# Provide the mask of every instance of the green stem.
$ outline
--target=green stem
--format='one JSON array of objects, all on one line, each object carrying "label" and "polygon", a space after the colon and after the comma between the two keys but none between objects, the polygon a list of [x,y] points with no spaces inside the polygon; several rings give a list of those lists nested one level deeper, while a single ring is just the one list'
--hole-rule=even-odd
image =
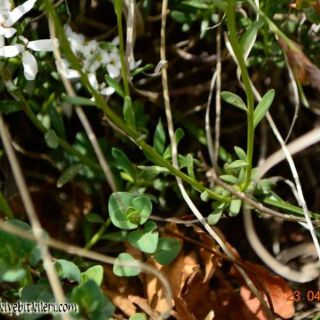
[{"label": "green stem", "polygon": [[14,219],[14,214],[9,205],[6,199],[1,191],[0,192],[0,211],[3,212],[8,219]]},{"label": "green stem", "polygon": [[101,238],[105,232],[106,230],[109,226],[111,222],[111,220],[109,217],[102,225],[99,230],[98,230],[96,234],[93,235],[93,236],[88,242],[85,247],[85,249],[90,250]]},{"label": "green stem", "polygon": [[242,191],[245,191],[249,185],[251,178],[252,167],[254,146],[254,96],[249,75],[243,55],[242,49],[237,38],[236,26],[235,11],[235,4],[234,0],[229,0],[229,1],[226,13],[227,21],[227,25],[229,32],[229,36],[230,42],[239,65],[244,86],[247,100],[247,159],[248,165],[246,168],[245,180],[241,188]]},{"label": "green stem", "polygon": [[76,69],[79,72],[81,81],[83,85],[93,97],[96,104],[105,114],[114,125],[122,131],[139,146],[142,151],[155,163],[168,169],[171,174],[179,177],[197,190],[201,192],[207,191],[208,195],[213,199],[222,202],[228,201],[229,197],[224,197],[205,187],[197,181],[177,169],[169,162],[161,157],[153,148],[140,138],[140,134],[135,130],[127,125],[107,104],[103,96],[92,87],[86,74],[82,70],[81,66],[77,58],[72,51],[69,43],[66,37],[62,26],[52,5],[50,0],[45,1],[47,11],[49,14],[49,19],[53,19],[54,24],[57,31],[56,35],[59,35],[60,45],[66,57],[69,61],[72,68]]},{"label": "green stem", "polygon": [[[273,199],[270,197],[265,197],[262,201],[264,204],[275,207],[279,209],[281,209],[287,212],[289,212],[295,215],[304,216],[303,210],[301,208],[291,204],[281,199]],[[310,211],[309,213],[312,218],[315,219],[319,219],[319,213],[313,212]]]},{"label": "green stem", "polygon": [[[8,91],[15,100],[21,103],[21,107],[24,112],[32,123],[37,128],[45,135],[48,131],[48,130],[38,119],[29,106],[22,92],[13,84],[9,74],[1,63],[0,68],[0,74],[4,81]],[[88,158],[82,154],[63,139],[57,136],[58,143],[64,150],[70,154],[74,155],[76,157],[85,164],[97,171],[101,170],[100,166],[94,161]]]},{"label": "green stem", "polygon": [[129,86],[128,77],[128,64],[126,63],[124,45],[123,29],[122,24],[122,0],[115,0],[115,11],[117,18],[118,33],[119,39],[119,53],[121,64],[121,74],[123,82],[125,94],[125,96],[130,96]]}]

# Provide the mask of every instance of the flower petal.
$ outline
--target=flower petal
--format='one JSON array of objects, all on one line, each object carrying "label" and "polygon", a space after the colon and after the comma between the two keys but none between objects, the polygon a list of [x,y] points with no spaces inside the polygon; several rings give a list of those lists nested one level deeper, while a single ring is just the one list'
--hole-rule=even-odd
[{"label": "flower petal", "polygon": [[15,23],[24,15],[32,9],[37,0],[27,0],[22,4],[13,9],[12,11],[8,12],[8,15],[6,19],[5,20],[5,25],[8,27],[10,27]]},{"label": "flower petal", "polygon": [[120,70],[114,65],[110,63],[110,64],[107,65],[107,70],[109,74],[112,78],[117,78],[120,74]]},{"label": "flower petal", "polygon": [[13,45],[5,46],[0,48],[0,57],[2,57],[9,58],[14,57],[20,54],[24,49],[24,47],[25,46],[17,44],[19,45]]},{"label": "flower petal", "polygon": [[115,89],[111,87],[106,87],[102,89],[101,88],[100,93],[103,95],[108,96],[112,95],[115,91]]},{"label": "flower petal", "polygon": [[38,72],[38,68],[36,59],[35,58],[30,52],[26,51],[25,50],[22,54],[22,61],[24,69],[24,75],[27,80],[34,80]]},{"label": "flower petal", "polygon": [[5,41],[4,37],[0,35],[0,48],[4,46],[5,45]]},{"label": "flower petal", "polygon": [[89,73],[88,75],[88,79],[92,87],[96,90],[98,90],[99,87],[97,79],[94,73]]},{"label": "flower petal", "polygon": [[0,35],[6,37],[6,38],[10,38],[16,33],[16,29],[14,28],[8,28],[0,26]]},{"label": "flower petal", "polygon": [[0,11],[9,11],[11,8],[12,7],[10,1],[8,0],[1,0],[0,7]]},{"label": "flower petal", "polygon": [[57,39],[43,39],[41,40],[37,40],[28,42],[27,47],[27,48],[32,50],[35,51],[53,51],[53,47],[54,45],[53,41],[57,41]]}]

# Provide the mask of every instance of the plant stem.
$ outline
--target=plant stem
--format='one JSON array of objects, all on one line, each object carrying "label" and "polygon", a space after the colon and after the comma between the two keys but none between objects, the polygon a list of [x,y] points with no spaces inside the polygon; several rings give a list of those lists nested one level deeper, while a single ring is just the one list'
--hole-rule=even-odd
[{"label": "plant stem", "polygon": [[121,74],[123,82],[125,94],[125,96],[130,96],[129,86],[128,75],[128,66],[127,62],[125,58],[124,41],[123,33],[122,20],[122,0],[115,0],[115,11],[117,18],[118,33],[119,39],[119,53],[121,64]]},{"label": "plant stem", "polygon": [[249,75],[243,55],[242,49],[237,38],[236,28],[235,9],[235,4],[234,0],[229,0],[229,1],[226,13],[227,21],[227,25],[229,33],[229,39],[235,55],[237,59],[241,74],[245,90],[247,101],[247,158],[248,166],[246,167],[245,180],[241,188],[242,191],[245,191],[249,185],[251,178],[253,156],[254,146],[254,96]]},{"label": "plant stem", "polygon": [[93,97],[96,104],[105,114],[111,122],[131,139],[134,143],[138,145],[143,152],[155,163],[168,169],[171,174],[179,177],[200,192],[208,191],[207,192],[210,198],[222,202],[228,201],[229,197],[224,197],[213,191],[207,188],[197,181],[174,167],[171,163],[164,159],[149,145],[142,139],[140,134],[135,130],[127,125],[107,104],[103,96],[92,87],[86,74],[82,70],[81,66],[77,58],[72,51],[59,19],[52,5],[50,0],[45,1],[47,11],[49,14],[49,19],[53,19],[54,25],[57,30],[56,34],[58,35],[60,42],[60,46],[70,63],[72,68],[76,69],[79,72],[81,81],[83,85]]},{"label": "plant stem", "polygon": [[92,237],[88,242],[85,247],[85,249],[89,250],[100,240],[104,233],[106,229],[107,229],[111,222],[111,220],[109,217],[101,226],[97,233],[92,236]]},{"label": "plant stem", "polygon": [[[24,96],[22,92],[13,84],[9,74],[4,68],[2,64],[0,66],[0,73],[8,90],[8,91],[15,100],[21,103],[21,107],[24,112],[35,127],[39,129],[43,134],[47,134],[48,130],[38,119],[29,106],[27,101]],[[75,156],[85,164],[97,171],[99,171],[102,169],[100,167],[95,161],[88,158],[82,154],[63,139],[61,137],[57,136],[58,143],[64,150],[70,154]]]}]

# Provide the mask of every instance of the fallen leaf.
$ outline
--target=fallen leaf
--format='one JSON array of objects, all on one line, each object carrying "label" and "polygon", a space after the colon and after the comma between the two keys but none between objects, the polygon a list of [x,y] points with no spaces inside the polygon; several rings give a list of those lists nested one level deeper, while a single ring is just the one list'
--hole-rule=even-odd
[{"label": "fallen leaf", "polygon": [[[273,306],[275,313],[281,316],[282,318],[287,319],[291,318],[295,314],[294,302],[288,300],[288,297],[291,291],[291,290],[287,283],[284,279],[279,276],[276,276],[272,274],[265,268],[259,265],[249,262],[244,262],[250,270],[254,272],[255,276],[262,284],[268,292],[272,301]],[[242,285],[240,289],[240,295],[248,308],[252,313],[256,315],[257,319],[262,320],[267,319],[261,309],[260,301],[254,296],[246,285]],[[259,286],[256,282],[256,285],[259,289]]]},{"label": "fallen leaf", "polygon": [[178,297],[175,298],[176,312],[176,316],[178,320],[197,320],[197,318],[192,314],[188,308],[187,303],[182,299]]},{"label": "fallen leaf", "polygon": [[[205,274],[203,279],[203,283],[209,281],[212,277],[213,276],[215,271],[219,264],[220,260],[218,256],[213,254],[214,253],[209,252],[203,248],[200,248],[200,254],[202,258],[205,268]],[[201,228],[194,226],[194,229],[199,235],[200,240],[207,246],[217,251],[219,250],[219,247],[208,234],[201,229]]]},{"label": "fallen leaf", "polygon": [[117,292],[112,292],[114,291],[104,289],[104,291],[106,294],[111,300],[114,305],[118,308],[126,315],[130,317],[131,316],[136,313],[136,308],[134,304],[126,296],[122,295]]},{"label": "fallen leaf", "polygon": [[147,299],[143,298],[139,297],[141,296],[129,295],[128,298],[131,302],[135,304],[143,311],[151,317],[151,319],[157,319],[159,318],[159,314],[151,309],[151,308],[148,303]]}]

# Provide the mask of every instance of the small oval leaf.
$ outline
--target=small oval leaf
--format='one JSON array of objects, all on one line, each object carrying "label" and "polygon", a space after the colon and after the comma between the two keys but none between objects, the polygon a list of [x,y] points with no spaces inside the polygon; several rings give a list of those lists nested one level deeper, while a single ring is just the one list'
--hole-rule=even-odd
[{"label": "small oval leaf", "polygon": [[46,132],[45,137],[45,139],[47,146],[53,149],[59,148],[58,147],[59,145],[58,138],[55,132],[51,129],[50,129]]},{"label": "small oval leaf", "polygon": [[274,99],[275,94],[275,90],[273,89],[271,89],[264,95],[262,99],[257,106],[254,111],[254,127],[256,127],[261,121],[264,117],[268,111]]},{"label": "small oval leaf", "polygon": [[242,98],[235,94],[231,92],[227,91],[223,91],[221,94],[222,99],[226,102],[238,108],[247,112],[247,108],[246,105],[242,99]]},{"label": "small oval leaf", "polygon": [[60,188],[73,179],[82,168],[84,167],[83,164],[75,164],[77,165],[73,165],[66,169],[59,178],[57,182],[57,187]]},{"label": "small oval leaf", "polygon": [[138,261],[131,256],[130,254],[126,253],[122,253],[118,255],[118,256],[113,267],[113,273],[116,275],[120,277],[126,277],[137,276],[141,272],[141,268]]}]

